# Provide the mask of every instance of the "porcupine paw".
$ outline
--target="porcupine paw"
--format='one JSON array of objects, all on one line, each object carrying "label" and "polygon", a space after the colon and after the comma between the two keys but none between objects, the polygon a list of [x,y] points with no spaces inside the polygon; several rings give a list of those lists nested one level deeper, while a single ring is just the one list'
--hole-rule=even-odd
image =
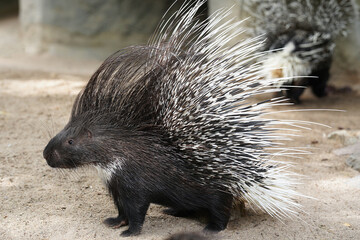
[{"label": "porcupine paw", "polygon": [[107,226],[111,228],[120,228],[120,227],[128,225],[128,221],[125,217],[121,216],[119,216],[115,218],[108,218],[103,221],[103,223]]},{"label": "porcupine paw", "polygon": [[312,91],[314,95],[320,98],[320,97],[324,97],[328,95],[328,89],[326,85],[322,86],[314,86],[312,87]]},{"label": "porcupine paw", "polygon": [[186,217],[190,216],[194,214],[194,211],[190,210],[181,210],[170,208],[166,208],[168,209],[163,210],[163,213],[171,216],[178,217]]},{"label": "porcupine paw", "polygon": [[225,229],[227,227],[222,225],[211,223],[209,223],[204,229],[203,231],[206,233],[211,233],[209,234],[216,233]]},{"label": "porcupine paw", "polygon": [[139,235],[141,231],[141,229],[140,228],[132,229],[131,231],[129,227],[129,229],[124,231],[119,235],[122,237],[126,237]]}]

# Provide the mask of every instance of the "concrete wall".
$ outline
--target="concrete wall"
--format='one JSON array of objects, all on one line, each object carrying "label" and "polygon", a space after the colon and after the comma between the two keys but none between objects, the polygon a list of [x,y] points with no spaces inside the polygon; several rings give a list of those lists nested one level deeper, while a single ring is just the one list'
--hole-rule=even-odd
[{"label": "concrete wall", "polygon": [[168,6],[168,0],[56,0],[20,0],[20,17],[22,37],[24,44],[26,53],[39,54],[43,53],[52,55],[103,58],[116,50],[130,45],[146,43]]},{"label": "concrete wall", "polygon": [[[339,38],[336,42],[337,44],[335,50],[335,55],[334,62],[338,67],[352,71],[356,73],[360,76],[360,16],[358,15],[350,27],[349,34],[346,38]],[[358,7],[360,7],[360,0],[356,0]],[[359,8],[356,11],[360,14]]]}]

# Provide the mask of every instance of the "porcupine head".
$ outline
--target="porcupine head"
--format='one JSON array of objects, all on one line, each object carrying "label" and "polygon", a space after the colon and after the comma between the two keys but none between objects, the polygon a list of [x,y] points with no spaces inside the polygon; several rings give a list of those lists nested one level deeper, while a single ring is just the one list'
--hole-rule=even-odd
[{"label": "porcupine head", "polygon": [[[231,47],[225,45],[241,32],[241,22],[230,24],[220,24],[227,12],[219,12],[205,22],[193,21],[194,15],[205,1],[187,2],[173,15],[171,21],[165,21],[148,45],[128,48],[109,57],[93,75],[74,103],[69,123],[46,146],[43,154],[50,167],[69,168],[92,165],[100,168],[118,211],[118,217],[105,220],[107,226],[116,227],[128,224],[129,228],[121,236],[139,235],[150,202],[170,207],[172,215],[183,216],[185,212],[206,209],[209,213],[209,220],[205,230],[218,231],[225,229],[230,217],[230,209],[234,199],[245,201],[276,217],[287,216],[296,213],[300,205],[294,200],[299,194],[292,189],[296,182],[287,170],[288,166],[273,159],[278,155],[267,152],[264,148],[279,147],[273,140],[288,140],[287,135],[274,133],[276,123],[292,127],[294,122],[277,121],[263,117],[265,111],[274,105],[283,103],[283,98],[255,103],[248,100],[251,96],[279,91],[271,86],[276,85],[276,80],[261,80],[261,66],[253,60],[263,55],[259,51],[262,38],[247,39]],[[286,151],[281,147],[281,155],[286,157]]]},{"label": "porcupine head", "polygon": [[[105,126],[105,122],[101,123],[98,118],[96,121],[93,117],[87,114],[78,116],[76,119],[71,119],[69,123],[54,137],[50,141],[44,149],[43,155],[49,166],[56,168],[74,168],[91,164],[95,165],[104,159],[107,159],[107,152],[105,146],[109,144],[108,142],[112,135],[107,134],[106,135],[106,130],[110,131],[112,125]],[[105,138],[100,136],[109,136]],[[115,132],[113,128],[112,134]]]}]

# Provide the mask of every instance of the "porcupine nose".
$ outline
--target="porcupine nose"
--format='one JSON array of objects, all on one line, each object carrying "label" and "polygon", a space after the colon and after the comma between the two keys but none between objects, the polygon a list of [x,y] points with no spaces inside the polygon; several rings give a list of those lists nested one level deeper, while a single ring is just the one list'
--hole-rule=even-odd
[{"label": "porcupine nose", "polygon": [[51,153],[50,152],[48,148],[48,147],[47,145],[43,151],[43,155],[44,159],[48,160],[46,159],[50,158]]},{"label": "porcupine nose", "polygon": [[45,160],[46,160],[48,165],[51,167],[55,167],[55,162],[56,162],[54,158],[55,152],[54,154],[54,150],[52,146],[52,141],[50,141],[45,148],[43,152],[43,156]]},{"label": "porcupine nose", "polygon": [[52,153],[51,155],[51,151],[49,145],[50,144],[48,144],[43,151],[43,156],[46,161],[47,159],[47,163],[51,157]]}]

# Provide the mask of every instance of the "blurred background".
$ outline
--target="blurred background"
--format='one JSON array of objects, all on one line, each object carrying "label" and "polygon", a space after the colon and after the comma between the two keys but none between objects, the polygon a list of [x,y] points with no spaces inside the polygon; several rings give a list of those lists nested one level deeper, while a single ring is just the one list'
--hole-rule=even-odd
[{"label": "blurred background", "polygon": [[[130,45],[145,44],[153,32],[165,12],[175,2],[171,0],[79,0],[0,0],[0,58],[19,58],[19,64],[29,56],[38,56],[80,60],[85,59],[90,61],[101,61],[115,51]],[[358,20],[350,26],[349,36],[338,41],[334,60],[340,68],[358,73],[360,64],[360,24]],[[238,19],[247,17],[242,8],[243,0],[211,0],[201,9],[204,17],[221,8],[233,6],[231,16]],[[178,1],[172,9],[176,9],[181,5],[182,1]]]}]

